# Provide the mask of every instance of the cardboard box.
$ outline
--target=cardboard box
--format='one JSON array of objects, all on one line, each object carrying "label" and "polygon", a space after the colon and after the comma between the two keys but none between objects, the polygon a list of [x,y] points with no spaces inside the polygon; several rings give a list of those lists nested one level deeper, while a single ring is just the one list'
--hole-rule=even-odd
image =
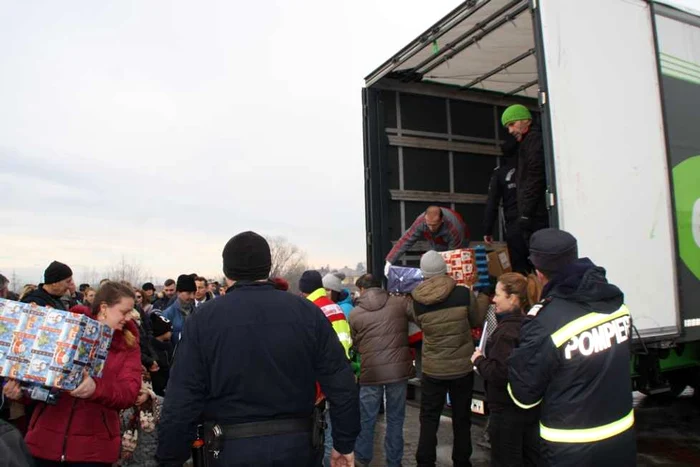
[{"label": "cardboard box", "polygon": [[0,377],[12,378],[26,383],[67,390],[75,389],[81,383],[83,370],[87,368],[92,376],[98,378],[102,375],[112,337],[112,329],[84,315],[7,300],[0,298]]},{"label": "cardboard box", "polygon": [[458,285],[471,286],[475,283],[478,277],[475,261],[475,251],[472,249],[459,249],[442,252],[440,252],[447,265],[447,273],[456,281]]},{"label": "cardboard box", "polygon": [[505,273],[512,272],[512,269],[507,248],[499,248],[487,254],[488,262],[488,267],[489,275],[497,278]]}]

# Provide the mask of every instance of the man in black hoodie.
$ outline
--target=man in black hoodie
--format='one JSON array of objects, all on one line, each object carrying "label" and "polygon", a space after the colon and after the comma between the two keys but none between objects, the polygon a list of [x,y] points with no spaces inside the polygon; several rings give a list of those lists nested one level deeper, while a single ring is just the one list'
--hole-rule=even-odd
[{"label": "man in black hoodie", "polygon": [[61,299],[69,290],[73,282],[73,273],[70,267],[57,261],[53,261],[46,269],[44,275],[45,281],[37,287],[37,289],[25,296],[22,302],[27,303],[36,303],[38,306],[49,307],[62,310],[67,310]]},{"label": "man in black hoodie", "polygon": [[507,108],[502,115],[502,123],[519,144],[516,166],[517,201],[519,215],[518,222],[527,245],[533,233],[549,226],[548,213],[545,200],[546,186],[546,176],[544,150],[541,129],[533,123],[532,115],[528,109],[522,105],[517,104]]},{"label": "man in black hoodie", "polygon": [[534,234],[530,245],[531,257],[539,278],[545,285],[542,295],[543,301],[528,312],[530,320],[523,325],[519,345],[508,360],[509,372],[508,392],[516,406],[526,409],[541,405],[540,426],[541,452],[544,465],[559,466],[591,466],[602,465],[631,466],[636,465],[636,445],[630,369],[630,316],[620,289],[607,282],[604,269],[595,265],[588,257],[579,259],[576,239],[569,233],[556,229],[543,229]]}]

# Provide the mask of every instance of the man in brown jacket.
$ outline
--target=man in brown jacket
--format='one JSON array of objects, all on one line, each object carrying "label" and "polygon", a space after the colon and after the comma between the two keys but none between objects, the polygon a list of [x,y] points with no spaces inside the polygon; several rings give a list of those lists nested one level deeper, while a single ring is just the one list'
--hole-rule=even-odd
[{"label": "man in brown jacket", "polygon": [[471,404],[474,376],[470,358],[475,349],[470,328],[482,326],[489,299],[483,295],[477,300],[470,289],[456,285],[455,281],[448,276],[445,261],[436,251],[429,251],[421,257],[420,265],[425,281],[412,292],[414,320],[423,330],[422,378],[421,383],[420,435],[416,458],[418,466],[435,466],[436,458],[437,432],[440,418],[448,391],[452,402],[452,420],[454,436],[452,459],[455,467],[471,466],[470,459],[472,451],[470,430],[471,426]]},{"label": "man in brown jacket", "polygon": [[413,361],[408,344],[408,319],[410,311],[410,302],[406,299],[389,295],[381,286],[380,280],[371,274],[365,274],[357,280],[356,285],[361,292],[355,308],[350,313],[349,322],[354,346],[361,354],[360,385],[360,399],[361,431],[355,446],[356,465],[370,465],[373,456],[374,430],[378,413],[385,393],[386,393],[386,416],[387,426],[385,440],[385,448],[386,464],[391,467],[400,466],[403,455],[403,427],[405,416],[405,409],[407,382],[413,372]]}]

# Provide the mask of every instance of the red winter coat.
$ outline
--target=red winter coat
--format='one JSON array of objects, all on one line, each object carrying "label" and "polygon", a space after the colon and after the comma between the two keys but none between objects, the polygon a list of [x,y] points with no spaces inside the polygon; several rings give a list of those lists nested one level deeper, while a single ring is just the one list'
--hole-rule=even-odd
[{"label": "red winter coat", "polygon": [[[125,327],[136,337],[135,344],[128,348],[121,331],[115,331],[104,369],[102,378],[95,378],[96,390],[90,399],[79,399],[71,397],[68,392],[61,392],[57,405],[39,404],[34,411],[25,440],[31,453],[35,457],[51,461],[57,461],[91,463],[114,463],[119,459],[121,438],[119,412],[134,405],[142,384],[139,340],[137,326],[129,320]],[[84,314],[89,314],[85,306]]]}]

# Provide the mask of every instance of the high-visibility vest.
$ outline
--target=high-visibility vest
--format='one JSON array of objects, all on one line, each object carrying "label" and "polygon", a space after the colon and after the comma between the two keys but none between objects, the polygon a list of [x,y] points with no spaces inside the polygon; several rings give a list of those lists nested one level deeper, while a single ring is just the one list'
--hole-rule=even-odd
[{"label": "high-visibility vest", "polygon": [[350,349],[352,345],[351,333],[349,325],[341,307],[328,298],[324,288],[321,288],[306,297],[317,306],[318,306],[330,322],[344,348],[347,358],[350,359]]}]

